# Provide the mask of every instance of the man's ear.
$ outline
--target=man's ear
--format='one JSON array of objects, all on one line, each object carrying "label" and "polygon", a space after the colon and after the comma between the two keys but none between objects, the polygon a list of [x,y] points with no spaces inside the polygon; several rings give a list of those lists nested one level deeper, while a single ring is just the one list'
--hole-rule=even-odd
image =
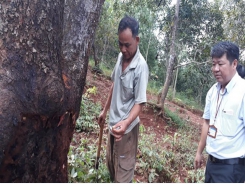
[{"label": "man's ear", "polygon": [[140,41],[140,40],[139,36],[136,36],[136,40],[138,44]]},{"label": "man's ear", "polygon": [[238,60],[236,58],[233,62],[233,65],[235,69],[236,69],[236,68],[238,64]]}]

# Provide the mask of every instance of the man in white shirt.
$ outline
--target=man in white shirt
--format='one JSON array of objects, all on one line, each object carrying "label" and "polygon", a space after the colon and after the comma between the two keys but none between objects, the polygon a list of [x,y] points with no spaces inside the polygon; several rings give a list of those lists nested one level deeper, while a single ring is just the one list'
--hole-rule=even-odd
[{"label": "man in white shirt", "polygon": [[212,70],[213,74],[217,81],[217,83],[212,86],[208,92],[206,98],[206,102],[203,116],[204,120],[201,136],[196,155],[194,164],[196,169],[201,167],[201,155],[206,145],[206,150],[209,155],[206,167],[205,178],[205,182],[217,183],[228,182],[245,182],[245,103],[245,81],[238,74],[236,70],[239,58],[239,47],[233,43],[226,41],[223,42],[220,42],[213,46],[211,51],[212,63],[213,61]]}]

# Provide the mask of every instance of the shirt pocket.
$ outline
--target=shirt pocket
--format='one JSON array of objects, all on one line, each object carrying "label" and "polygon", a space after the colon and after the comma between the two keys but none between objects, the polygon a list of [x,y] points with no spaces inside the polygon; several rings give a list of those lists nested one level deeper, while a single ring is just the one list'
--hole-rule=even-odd
[{"label": "shirt pocket", "polygon": [[233,109],[224,109],[222,112],[222,121],[220,127],[220,131],[222,135],[230,137],[236,136],[235,135],[237,131],[238,126],[239,126],[237,121],[236,114]]},{"label": "shirt pocket", "polygon": [[132,98],[134,97],[133,82],[133,72],[128,72],[127,74],[123,75],[120,77],[122,86],[122,95],[123,93],[122,98],[123,102],[127,102],[128,101]]}]

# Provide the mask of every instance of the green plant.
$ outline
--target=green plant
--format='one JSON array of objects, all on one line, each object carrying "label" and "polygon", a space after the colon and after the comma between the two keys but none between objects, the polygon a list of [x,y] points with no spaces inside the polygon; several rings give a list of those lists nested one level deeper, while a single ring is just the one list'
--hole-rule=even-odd
[{"label": "green plant", "polygon": [[94,85],[92,88],[88,88],[85,94],[84,95],[84,96],[89,98],[90,96],[90,94],[96,95],[97,91],[97,89]]},{"label": "green plant", "polygon": [[104,64],[106,63],[102,63],[101,62],[100,67],[103,72],[105,76],[111,76],[113,68],[114,67],[109,67],[106,65]]},{"label": "green plant", "polygon": [[[148,177],[148,182],[173,182],[173,178],[171,177],[173,170],[171,170],[171,167],[165,167],[173,157],[173,155],[166,153],[165,150],[161,149],[158,145],[158,143],[155,139],[155,135],[154,133],[150,134],[146,134],[146,132],[151,132],[151,129],[140,128],[140,129],[139,149],[141,154],[142,155],[138,156],[138,160],[139,164],[137,166],[136,170],[140,172],[140,174],[149,176]],[[159,180],[159,177],[164,178]],[[139,126],[143,128],[143,125]],[[166,141],[169,139],[165,139]]]},{"label": "green plant", "polygon": [[147,91],[151,94],[153,94],[158,95],[161,91],[162,87],[159,83],[159,82],[153,80],[149,80],[147,88]]},{"label": "green plant", "polygon": [[101,105],[97,103],[93,103],[92,99],[91,101],[90,98],[90,94],[96,94],[97,90],[96,86],[91,88],[87,89],[86,93],[82,96],[82,100],[80,109],[80,113],[78,118],[76,122],[76,126],[75,128],[77,132],[82,131],[91,131],[98,127],[98,125],[96,121],[95,121],[99,114],[101,109]]},{"label": "green plant", "polygon": [[196,170],[192,170],[188,171],[188,176],[185,180],[185,182],[190,183],[204,183],[204,176],[205,178],[204,173],[204,169],[200,169]]},{"label": "green plant", "polygon": [[70,146],[70,150],[68,154],[68,176],[69,182],[87,183],[91,183],[100,182],[109,183],[110,181],[110,176],[105,164],[105,149],[102,145],[101,154],[99,168],[95,170],[95,164],[96,152],[97,148],[95,143],[94,145],[92,139],[86,139],[86,136],[84,139],[79,142],[79,146],[75,147],[76,146]]},{"label": "green plant", "polygon": [[173,123],[178,126],[179,127],[180,127],[184,126],[185,122],[184,120],[179,117],[176,113],[172,112],[167,108],[164,108],[165,115],[170,118],[172,122],[169,123],[175,122]]},{"label": "green plant", "polygon": [[188,97],[185,93],[181,92],[177,92],[176,95],[176,96],[173,100],[188,106],[193,109],[203,110],[204,106],[197,103],[194,97],[190,96]]},{"label": "green plant", "polygon": [[[148,129],[144,128],[141,124],[140,129],[140,133],[139,146],[140,154],[138,157],[138,163],[136,168],[136,172],[141,175],[147,175],[148,182],[181,182],[180,178],[178,178],[180,172],[186,175],[189,182],[193,180],[190,179],[193,178],[193,172],[189,172],[194,170],[193,164],[196,150],[198,145],[197,140],[200,132],[190,123],[187,121],[185,126],[179,126],[177,130],[172,136],[167,134],[163,135],[161,139],[157,140],[154,133],[147,134],[153,130],[149,128]],[[197,175],[196,178],[201,178],[195,181],[202,181],[202,178]],[[167,126],[165,131],[168,131],[168,129],[171,129],[171,126]],[[163,148],[168,147],[168,150]]]},{"label": "green plant", "polygon": [[173,88],[171,87],[170,86],[167,94],[167,97],[166,98],[171,101],[173,100]]}]

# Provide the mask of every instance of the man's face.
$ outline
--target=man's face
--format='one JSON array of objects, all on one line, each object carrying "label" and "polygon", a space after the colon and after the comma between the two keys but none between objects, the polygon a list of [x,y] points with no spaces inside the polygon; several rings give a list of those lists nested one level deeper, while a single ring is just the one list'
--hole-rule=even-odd
[{"label": "man's face", "polygon": [[120,32],[119,31],[118,39],[120,51],[122,52],[123,56],[123,60],[126,61],[130,62],[134,56],[137,50],[137,47],[139,42],[139,38],[138,36],[134,37],[133,38],[132,31],[128,28],[124,30]]},{"label": "man's face", "polygon": [[221,87],[225,87],[230,81],[235,74],[236,72],[237,60],[235,59],[231,65],[228,59],[227,60],[226,52],[222,57],[218,58],[213,58],[212,69],[213,74],[217,81],[218,82],[223,86]]}]

